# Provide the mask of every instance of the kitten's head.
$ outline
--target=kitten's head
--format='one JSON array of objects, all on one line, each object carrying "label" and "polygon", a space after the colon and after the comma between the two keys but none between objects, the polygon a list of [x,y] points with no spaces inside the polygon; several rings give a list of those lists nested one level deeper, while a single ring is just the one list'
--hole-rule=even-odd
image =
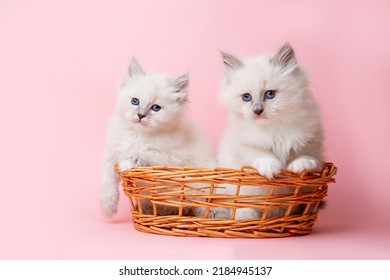
[{"label": "kitten's head", "polygon": [[119,91],[117,106],[117,110],[122,120],[130,127],[135,130],[148,131],[153,131],[170,130],[184,117],[187,100],[188,80],[188,75],[183,75],[177,78],[172,79],[160,74],[148,73],[144,72],[137,60],[133,58],[130,63],[126,75],[125,79]]},{"label": "kitten's head", "polygon": [[275,53],[267,54],[259,57],[243,59],[243,60],[237,58],[232,55],[222,52],[222,56],[226,73],[226,77],[224,90],[221,95],[221,99],[228,107],[230,111],[235,118],[244,119],[255,122],[259,124],[266,124],[289,121],[298,113],[307,96],[307,80],[306,75],[302,69],[298,66],[293,49],[287,42]]}]

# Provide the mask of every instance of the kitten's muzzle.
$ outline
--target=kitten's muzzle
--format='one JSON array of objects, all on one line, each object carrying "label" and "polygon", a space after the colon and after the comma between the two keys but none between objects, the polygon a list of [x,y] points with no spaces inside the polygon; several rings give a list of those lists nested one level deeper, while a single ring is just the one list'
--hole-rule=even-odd
[{"label": "kitten's muzzle", "polygon": [[255,114],[259,116],[263,111],[263,108],[261,104],[260,103],[257,103],[253,104],[253,105],[252,109]]},{"label": "kitten's muzzle", "polygon": [[147,116],[145,114],[137,113],[137,115],[139,118],[139,120],[141,120]]},{"label": "kitten's muzzle", "polygon": [[253,111],[256,115],[260,115],[263,111],[263,109],[254,109]]}]

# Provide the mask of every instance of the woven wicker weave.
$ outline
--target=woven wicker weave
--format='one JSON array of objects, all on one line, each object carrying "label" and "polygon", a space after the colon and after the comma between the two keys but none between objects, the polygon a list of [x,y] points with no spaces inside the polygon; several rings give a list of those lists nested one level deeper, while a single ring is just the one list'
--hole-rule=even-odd
[{"label": "woven wicker weave", "polygon": [[[268,180],[259,175],[255,170],[249,167],[244,167],[239,170],[221,168],[211,169],[188,167],[137,167],[119,174],[122,178],[124,191],[129,198],[132,210],[132,218],[136,229],[145,232],[177,236],[231,237],[248,238],[283,237],[295,235],[302,235],[310,233],[318,215],[318,207],[323,198],[327,195],[328,183],[335,182],[333,177],[338,169],[331,163],[326,163],[322,171],[305,171],[298,175],[284,170],[275,180]],[[254,208],[262,210],[262,218],[241,220],[235,219],[235,213],[238,208]],[[240,195],[240,186],[264,186],[269,190],[267,195]],[[210,210],[218,207],[230,208],[233,216],[229,219],[209,218]],[[217,187],[227,184],[234,185],[237,189],[236,195],[214,194]],[[163,205],[168,206],[176,210],[173,215],[158,216],[158,209]],[[192,207],[203,207],[204,216],[188,216],[188,210]],[[275,208],[285,208],[284,215],[275,217],[268,217],[268,211]],[[287,194],[278,194],[277,188],[289,186],[292,190]],[[138,206],[149,200],[149,211]],[[308,186],[312,187],[310,192],[300,192]],[[194,183],[203,187],[199,189],[193,187]],[[299,213],[292,209],[302,209]]]}]

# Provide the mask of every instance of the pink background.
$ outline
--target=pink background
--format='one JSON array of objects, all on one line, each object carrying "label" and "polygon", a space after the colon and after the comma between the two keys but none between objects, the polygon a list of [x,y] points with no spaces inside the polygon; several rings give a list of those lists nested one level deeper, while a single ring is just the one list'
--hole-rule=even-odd
[{"label": "pink background", "polygon": [[[390,195],[389,170],[390,148],[390,5],[390,1],[245,1],[241,0],[210,1],[91,1],[10,1],[0,1],[0,112],[1,132],[0,259],[390,259]],[[322,108],[326,134],[326,157],[338,166],[337,184],[330,185],[327,208],[321,212],[313,233],[307,236],[278,239],[248,240],[168,237],[137,232],[130,223],[129,202],[122,196],[119,213],[112,221],[99,214],[98,189],[100,173],[100,158],[109,116],[113,109],[117,87],[121,81],[128,61],[133,54],[137,57],[145,69],[176,75],[189,71],[190,75],[191,117],[205,130],[216,147],[226,123],[226,110],[216,101],[223,73],[219,49],[241,56],[251,56],[275,49],[287,40],[294,46],[299,62],[311,70],[311,87]]]}]

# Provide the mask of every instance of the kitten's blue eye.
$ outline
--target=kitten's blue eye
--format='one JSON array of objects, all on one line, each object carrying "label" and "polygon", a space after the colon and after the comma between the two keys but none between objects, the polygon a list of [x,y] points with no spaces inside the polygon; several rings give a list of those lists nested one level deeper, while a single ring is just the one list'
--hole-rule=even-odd
[{"label": "kitten's blue eye", "polygon": [[131,101],[132,105],[135,105],[136,106],[140,104],[140,103],[139,99],[135,98],[132,98]]},{"label": "kitten's blue eye", "polygon": [[242,95],[242,99],[243,101],[248,102],[252,100],[252,98],[251,94],[247,93],[246,93]]},{"label": "kitten's blue eye", "polygon": [[275,97],[276,93],[276,91],[274,90],[267,90],[265,93],[265,97],[268,99],[273,99]]},{"label": "kitten's blue eye", "polygon": [[161,106],[160,106],[156,104],[155,104],[151,106],[151,109],[156,112],[160,111],[161,110]]}]

